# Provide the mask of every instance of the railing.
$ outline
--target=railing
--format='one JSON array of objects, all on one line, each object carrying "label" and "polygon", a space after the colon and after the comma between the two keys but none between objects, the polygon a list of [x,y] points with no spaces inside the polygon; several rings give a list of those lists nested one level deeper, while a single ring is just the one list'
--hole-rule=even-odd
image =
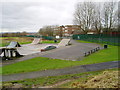
[{"label": "railing", "polygon": [[96,47],[98,48],[95,48],[87,52],[84,52],[84,56],[87,56],[93,53],[95,53],[95,52],[100,50],[100,47]]}]

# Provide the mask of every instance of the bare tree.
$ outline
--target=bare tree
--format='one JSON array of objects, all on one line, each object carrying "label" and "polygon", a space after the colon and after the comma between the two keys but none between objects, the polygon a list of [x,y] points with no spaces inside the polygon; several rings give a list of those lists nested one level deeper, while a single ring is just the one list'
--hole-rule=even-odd
[{"label": "bare tree", "polygon": [[102,11],[100,7],[103,6],[99,3],[95,3],[95,11],[93,17],[94,17],[93,20],[93,26],[94,26],[96,31],[97,31],[98,34],[100,34],[102,30],[102,18],[101,11]]},{"label": "bare tree", "polygon": [[93,24],[93,19],[94,17],[93,16],[95,12],[95,8],[94,5],[95,7],[94,3],[90,2],[82,2],[84,3],[79,3],[77,4],[74,16],[74,23],[78,25],[81,25],[81,30],[85,33],[86,33],[92,28]]},{"label": "bare tree", "polygon": [[74,17],[74,24],[80,25],[81,26],[81,30],[85,32],[83,33],[87,33],[90,29],[94,29],[96,30],[98,34],[102,32],[101,31],[104,29],[106,31],[111,31],[118,26],[118,3],[116,2],[106,2],[102,3],[88,2],[84,2],[82,3],[78,3],[76,6]]},{"label": "bare tree", "polygon": [[41,35],[48,36],[53,36],[54,31],[52,26],[45,26],[39,30],[39,32]]},{"label": "bare tree", "polygon": [[[105,30],[106,31],[112,31],[113,26],[114,28],[115,22],[117,22],[117,20],[118,16],[116,16],[118,11],[118,7],[117,9],[118,6],[116,2],[105,2],[103,8],[103,16],[104,14],[103,18],[103,22]],[[116,6],[117,6],[117,7],[116,8]]]}]

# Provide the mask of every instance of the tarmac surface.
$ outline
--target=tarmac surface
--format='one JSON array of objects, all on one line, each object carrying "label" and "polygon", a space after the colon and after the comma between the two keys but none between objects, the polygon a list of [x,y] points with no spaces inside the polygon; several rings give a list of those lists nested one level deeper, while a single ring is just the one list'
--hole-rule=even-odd
[{"label": "tarmac surface", "polygon": [[[39,57],[46,57],[55,59],[70,60],[74,60],[74,61],[78,60],[82,60],[84,57],[84,52],[89,52],[87,51],[97,48],[95,47],[100,47],[100,49],[104,49],[103,48],[101,45],[93,43],[79,43],[74,40],[71,40],[72,45],[60,47],[59,48],[48,51],[43,52],[39,52],[23,56],[23,57],[15,59],[16,60],[11,60],[3,61],[2,64],[3,66],[6,65],[14,63],[21,61],[27,60],[32,58]],[[38,49],[37,47],[41,47],[40,46],[36,46],[36,48],[35,47],[33,47],[34,49]],[[41,44],[41,46],[43,46],[48,44]],[[30,48],[31,46],[30,47],[26,45],[26,48]]]},{"label": "tarmac surface", "polygon": [[2,81],[8,81],[19,80],[31,78],[43,77],[50,76],[64,75],[71,74],[83,73],[84,72],[95,71],[107,69],[114,68],[118,68],[119,67],[118,63],[119,65],[120,61],[110,61],[112,62],[107,62],[95,64],[86,65],[82,65],[78,66],[70,67],[62,69],[48,70],[42,71],[38,71],[26,73],[17,74],[7,75],[3,75],[2,77]]},{"label": "tarmac surface", "polygon": [[[41,49],[47,45],[49,44],[25,44],[27,45],[22,45],[22,47],[17,47],[17,51],[18,51],[20,55],[29,55],[37,53],[41,53]],[[50,44],[48,45],[52,45],[56,46],[56,44]]]},{"label": "tarmac surface", "polygon": [[100,47],[100,49],[103,49],[103,47],[97,44],[89,43],[79,43],[75,41],[72,40],[71,44],[72,42],[73,44],[74,45],[67,46],[62,49],[62,48],[51,53],[46,53],[43,55],[40,56],[43,57],[47,57],[55,59],[70,60],[74,60],[74,61],[78,60],[82,60],[83,57],[84,59],[84,53],[96,48],[96,47]]}]

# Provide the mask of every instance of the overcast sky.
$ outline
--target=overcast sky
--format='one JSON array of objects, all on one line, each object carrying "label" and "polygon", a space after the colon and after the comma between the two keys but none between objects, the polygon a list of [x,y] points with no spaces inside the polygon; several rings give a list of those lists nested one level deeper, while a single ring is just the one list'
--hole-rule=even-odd
[{"label": "overcast sky", "polygon": [[[69,25],[73,24],[73,16],[75,8],[76,3],[82,1],[84,0],[81,0],[1,0],[0,3],[0,24],[1,28],[0,30],[3,32],[20,32],[24,31],[31,32],[36,32],[42,27],[46,25]],[[106,0],[96,0],[97,2],[101,1],[101,2]],[[108,0],[107,0],[105,1],[110,1]],[[85,0],[83,1],[87,1]]]}]

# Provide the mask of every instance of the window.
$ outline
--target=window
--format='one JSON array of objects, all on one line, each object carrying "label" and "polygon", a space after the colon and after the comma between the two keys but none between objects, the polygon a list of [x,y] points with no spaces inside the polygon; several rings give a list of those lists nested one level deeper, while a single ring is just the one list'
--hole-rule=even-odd
[{"label": "window", "polygon": [[68,30],[65,30],[65,32],[68,32]]}]

